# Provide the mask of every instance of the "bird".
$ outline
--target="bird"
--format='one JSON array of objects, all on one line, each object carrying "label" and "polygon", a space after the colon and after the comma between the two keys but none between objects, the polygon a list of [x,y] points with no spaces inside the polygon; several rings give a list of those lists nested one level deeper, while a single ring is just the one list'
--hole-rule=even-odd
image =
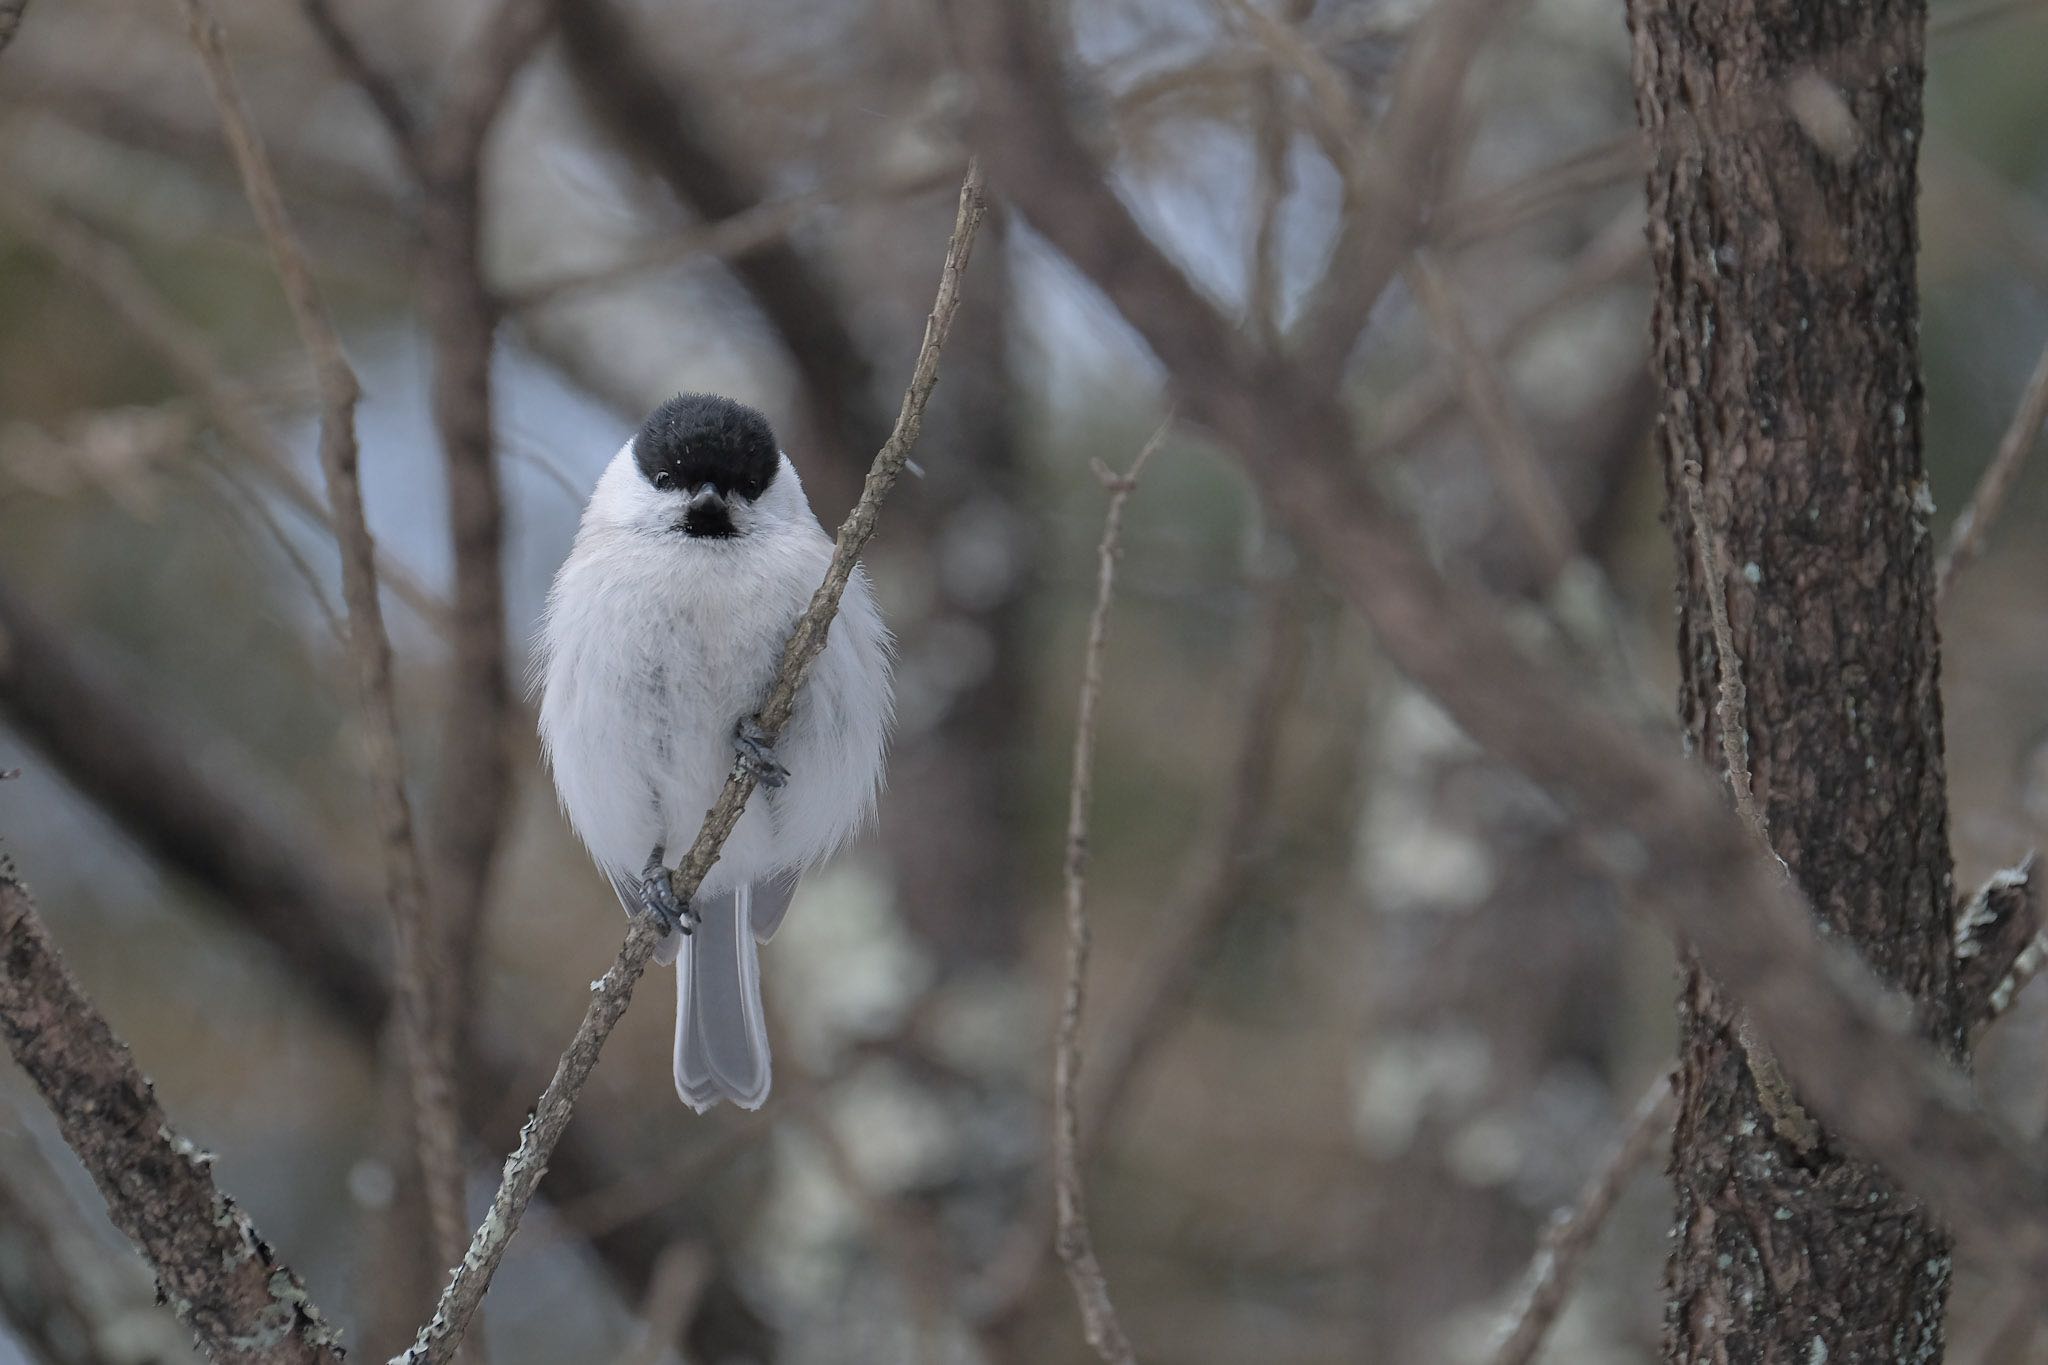
[{"label": "bird", "polygon": [[[864,569],[856,565],[817,659],[773,745],[754,717],[772,686],[786,641],[828,569],[834,548],[764,413],[719,394],[685,393],[657,407],[602,471],[547,598],[536,653],[540,742],[564,815],[629,914],[650,914],[665,931],[654,957],[677,968],[677,1007],[673,1067],[678,1096],[700,1114],[722,1100],[757,1110],[771,1091],[772,1061],[762,1001],[758,950],[778,929],[803,873],[826,859],[871,821],[881,787],[893,714],[893,643]],[[738,756],[759,778],[759,787],[689,905],[677,902],[669,878],[672,861],[686,854]]]}]

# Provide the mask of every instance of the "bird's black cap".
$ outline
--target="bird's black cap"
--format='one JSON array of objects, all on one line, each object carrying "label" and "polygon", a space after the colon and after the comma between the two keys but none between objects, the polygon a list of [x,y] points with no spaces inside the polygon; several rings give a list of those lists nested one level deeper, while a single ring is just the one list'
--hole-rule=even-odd
[{"label": "bird's black cap", "polygon": [[634,440],[635,460],[644,478],[653,486],[687,491],[709,483],[726,497],[757,498],[773,479],[779,466],[779,448],[769,422],[759,411],[733,400],[710,394],[683,394],[663,404],[650,415]]}]

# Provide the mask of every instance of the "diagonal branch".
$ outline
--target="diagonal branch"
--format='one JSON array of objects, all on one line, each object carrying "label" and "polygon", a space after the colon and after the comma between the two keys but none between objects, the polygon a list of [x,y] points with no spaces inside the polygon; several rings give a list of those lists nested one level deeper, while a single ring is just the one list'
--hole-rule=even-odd
[{"label": "diagonal branch", "polygon": [[[649,43],[634,33],[628,7],[615,0],[554,0],[568,66],[598,121],[704,223],[713,223],[746,213],[764,202],[764,192],[742,158],[725,145],[686,82],[656,61]],[[874,391],[874,374],[840,290],[827,269],[785,237],[775,237],[735,255],[731,268],[782,342],[801,383],[809,423],[832,459],[821,467],[826,493],[849,489],[860,453],[876,447],[888,419]]]},{"label": "diagonal branch", "polygon": [[1493,1365],[1529,1365],[1540,1351],[1546,1334],[1566,1302],[1579,1269],[1605,1221],[1628,1184],[1670,1130],[1677,1110],[1668,1077],[1661,1073],[1637,1103],[1617,1148],[1605,1160],[1569,1211],[1545,1233],[1524,1282],[1521,1299],[1511,1318],[1507,1333],[1493,1360]]},{"label": "diagonal branch", "polygon": [[[225,440],[257,465],[295,510],[332,532],[333,514],[293,464],[292,457],[261,414],[257,397],[231,372],[203,330],[181,316],[125,249],[80,221],[37,201],[17,179],[0,199],[0,219],[78,283],[92,290],[198,401]],[[448,606],[405,567],[379,551],[379,575],[394,595],[437,629],[446,629]]]},{"label": "diagonal branch", "polygon": [[[649,918],[637,917],[612,966],[594,986],[592,1002],[505,1164],[501,1185],[442,1296],[433,1318],[422,1327],[415,1345],[395,1360],[402,1365],[440,1365],[457,1350],[527,1208],[606,1040],[625,1011],[657,943],[656,931]],[[771,743],[786,724],[864,546],[873,533],[881,504],[906,464],[921,427],[924,409],[937,379],[938,364],[959,300],[960,279],[987,206],[979,165],[970,165],[925,337],[893,431],[876,456],[858,503],[840,528],[828,572],[783,651],[774,688],[756,718]],[[692,847],[671,878],[680,901],[692,898],[731,832],[756,784],[754,770],[737,761]]]},{"label": "diagonal branch", "polygon": [[1079,1083],[1082,1054],[1080,1037],[1090,936],[1086,907],[1086,879],[1098,705],[1125,506],[1146,465],[1163,443],[1173,424],[1170,414],[1138,453],[1129,470],[1119,477],[1098,464],[1096,474],[1110,494],[1099,547],[1096,594],[1089,622],[1077,708],[1063,877],[1066,930],[1065,985],[1055,1047],[1053,1156],[1057,1224],[1056,1247],[1074,1288],[1089,1345],[1110,1365],[1126,1365],[1136,1359],[1110,1299],[1107,1282],[1097,1258],[1087,1217],[1080,1156],[1081,1134]]},{"label": "diagonal branch", "polygon": [[435,1026],[429,983],[431,946],[425,887],[403,773],[392,676],[392,655],[379,601],[373,542],[364,516],[354,418],[360,388],[318,290],[310,262],[289,221],[274,175],[240,95],[221,29],[206,0],[180,0],[248,199],[280,277],[300,339],[313,364],[321,405],[320,454],[342,558],[342,577],[358,703],[364,715],[370,775],[397,946],[398,993],[407,1047],[421,1163],[437,1237],[451,1251],[460,1244],[465,1217],[451,1046]]},{"label": "diagonal branch", "polygon": [[98,1186],[113,1221],[155,1269],[162,1298],[191,1330],[212,1359],[232,1365],[340,1365],[339,1335],[327,1325],[296,1274],[278,1262],[249,1219],[214,1183],[210,1156],[176,1133],[128,1050],[76,982],[49,940],[27,889],[0,863],[0,1027],[14,1056],[50,1105],[62,1134]]},{"label": "diagonal branch", "polygon": [[[168,709],[143,686],[31,609],[0,577],[0,704],[10,725],[164,869],[206,892],[235,926],[275,948],[287,973],[360,1049],[374,1046],[391,1008],[390,968],[372,951],[383,902],[331,856],[323,833],[292,817],[292,804],[248,765],[234,760],[234,742]],[[649,1200],[585,1233],[624,1296],[631,1298],[671,1242],[704,1238],[704,1213],[687,1186]],[[481,1031],[462,1055],[467,1133],[479,1144],[499,1142],[503,1097],[525,1087],[535,1040],[515,1028]],[[644,1193],[650,1177],[613,1131],[599,1124],[569,1133],[550,1166],[555,1197],[586,1202],[631,1181]],[[693,1344],[706,1353],[761,1353],[759,1325],[721,1272],[708,1288]]]},{"label": "diagonal branch", "polygon": [[1981,552],[1990,523],[1996,518],[2024,461],[2048,425],[2048,343],[2044,345],[2021,398],[1990,464],[1985,469],[1964,511],[1957,517],[1936,571],[1937,598],[1946,596],[1955,575],[1974,561]]},{"label": "diagonal branch", "polygon": [[1713,977],[1746,1006],[1811,1103],[1842,1135],[1939,1208],[1968,1243],[1993,1248],[2018,1272],[2048,1274],[2048,1175],[1975,1106],[1965,1081],[1908,1032],[1899,1009],[1853,955],[1819,938],[1802,898],[1674,744],[1617,724],[1588,696],[1582,679],[1528,653],[1491,602],[1469,584],[1445,577],[1357,467],[1350,422],[1324,385],[1280,360],[1256,356],[1131,218],[1065,112],[1049,42],[1031,7],[984,2],[967,8],[960,21],[980,91],[976,133],[993,174],[1047,238],[1088,275],[1154,350],[1194,416],[1237,453],[1279,515],[1346,598],[1371,621],[1386,652],[1480,744],[1522,771],[1592,832],[1632,899],[1689,942]]}]

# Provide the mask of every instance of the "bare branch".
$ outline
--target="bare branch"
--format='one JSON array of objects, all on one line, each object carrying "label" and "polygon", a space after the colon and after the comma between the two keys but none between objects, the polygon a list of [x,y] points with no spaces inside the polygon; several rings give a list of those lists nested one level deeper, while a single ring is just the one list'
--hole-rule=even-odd
[{"label": "bare branch", "polygon": [[373,61],[335,13],[330,0],[301,0],[301,7],[315,33],[343,76],[363,92],[417,181],[426,179],[419,120],[396,81]]},{"label": "bare branch", "polygon": [[[172,711],[149,688],[111,668],[20,601],[0,577],[0,703],[14,732],[40,752],[165,870],[190,880],[216,901],[235,927],[260,939],[281,955],[285,970],[360,1046],[373,1048],[390,1014],[389,968],[373,952],[384,907],[328,850],[332,840],[292,817],[292,802],[248,764],[235,761],[233,740]],[[563,1214],[582,1231],[625,1295],[644,1285],[668,1245],[705,1236],[696,1183],[634,1166],[602,1126],[569,1133],[550,1164],[551,1191],[571,1209],[601,1203],[601,1217]],[[505,1096],[528,1089],[534,1038],[514,1027],[482,1029],[463,1053],[465,1116],[473,1141],[500,1142]],[[758,1354],[759,1325],[722,1276],[708,1289],[699,1330]]]},{"label": "bare branch", "polygon": [[2018,405],[1992,459],[1974,489],[1969,504],[1957,518],[1936,571],[1937,599],[1946,595],[1955,575],[1975,560],[1981,552],[1989,526],[1997,516],[2028,453],[2036,446],[2048,421],[2048,343],[2044,345]]},{"label": "bare branch", "polygon": [[145,1261],[108,1242],[100,1228],[87,1222],[86,1209],[70,1197],[60,1176],[14,1114],[8,1132],[0,1132],[0,1311],[8,1331],[42,1365],[165,1365],[194,1358],[192,1340],[180,1323],[156,1310],[156,1287]]},{"label": "bare branch", "polygon": [[[229,443],[257,465],[295,509],[332,533],[334,522],[331,511],[295,467],[291,457],[262,416],[256,396],[229,371],[204,331],[180,316],[126,251],[73,217],[57,213],[33,198],[17,178],[0,198],[0,218],[79,283],[91,289],[191,392]],[[449,607],[403,566],[379,552],[378,571],[391,592],[437,629],[446,628]]]},{"label": "bare branch", "polygon": [[[1708,596],[1718,687],[1713,720],[1723,752],[1725,776],[1736,812],[1774,860],[1766,818],[1754,796],[1750,766],[1748,721],[1741,658],[1734,645],[1726,598],[1726,563],[1706,505],[1700,466],[1688,461],[1681,470],[1685,505],[1701,560],[1701,575]],[[1736,1034],[1760,1102],[1775,1130],[1800,1152],[1812,1151],[1821,1139],[1820,1127],[1801,1105],[1778,1060],[1744,1013],[1737,1019]]]},{"label": "bare branch", "polygon": [[1506,1337],[1493,1358],[1493,1365],[1530,1365],[1566,1301],[1585,1257],[1625,1188],[1670,1130],[1677,1109],[1667,1076],[1661,1073],[1637,1103],[1617,1147],[1602,1164],[1572,1207],[1547,1229],[1525,1278],[1520,1303],[1510,1316]]},{"label": "bare branch", "polygon": [[1363,324],[1427,220],[1448,170],[1442,144],[1462,99],[1466,76],[1484,41],[1520,0],[1449,0],[1431,8],[1404,56],[1389,104],[1374,133],[1388,171],[1372,203],[1347,202],[1347,216],[1321,280],[1313,288],[1298,333],[1297,351],[1310,386],[1330,387],[1340,378]]},{"label": "bare branch", "polygon": [[[631,151],[703,222],[719,222],[763,204],[765,195],[742,158],[725,146],[687,81],[655,60],[653,46],[636,36],[629,7],[614,0],[554,0],[567,63],[591,109],[620,145]],[[860,457],[880,440],[888,418],[874,391],[874,374],[842,295],[827,269],[782,236],[734,256],[733,270],[779,338],[802,383],[806,417],[833,461],[819,468],[814,495],[825,494],[824,505],[845,504]]]},{"label": "bare branch", "polygon": [[1958,964],[1958,986],[1970,1008],[1970,1014],[1980,1031],[2004,1015],[2048,959],[2048,934],[2041,925],[2038,854],[2030,853],[2017,866],[1994,873],[1958,913],[1954,932]]},{"label": "bare branch", "polygon": [[630,1346],[617,1360],[616,1365],[659,1365],[668,1358],[673,1343],[679,1339],[700,1300],[711,1270],[711,1258],[703,1246],[690,1242],[679,1242],[670,1247],[657,1262],[641,1312],[642,1329]]},{"label": "bare branch", "polygon": [[878,185],[816,190],[758,203],[724,218],[693,226],[627,250],[617,260],[604,264],[505,289],[503,301],[508,312],[546,307],[566,297],[623,284],[643,273],[697,259],[736,259],[781,241],[819,209],[854,199],[884,199],[913,194],[958,182],[960,163],[952,160]]},{"label": "bare branch", "polygon": [[4,51],[12,42],[18,30],[27,5],[27,0],[0,0],[0,51]]},{"label": "bare branch", "polygon": [[[1265,625],[1252,653],[1260,663],[1245,696],[1227,794],[1210,827],[1198,870],[1178,902],[1159,911],[1159,928],[1149,935],[1145,956],[1129,971],[1130,983],[1113,1001],[1099,1031],[1079,1100],[1081,1162],[1101,1147],[1133,1092],[1135,1081],[1187,1006],[1198,972],[1231,912],[1243,904],[1247,890],[1268,851],[1281,732],[1300,671],[1305,644],[1297,575],[1266,585]],[[1026,1300],[1052,1247],[1056,1218],[1054,1201],[1034,1198],[975,1287],[975,1318],[982,1323],[999,1322],[1015,1312]]]},{"label": "bare branch", "polygon": [[310,262],[296,236],[258,136],[243,104],[220,28],[206,0],[180,0],[252,210],[278,272],[302,344],[311,358],[322,405],[320,454],[342,558],[342,576],[357,697],[364,718],[369,770],[397,946],[398,997],[406,1031],[418,1141],[437,1241],[451,1256],[461,1244],[465,1219],[451,1048],[435,1025],[430,986],[431,925],[398,738],[391,651],[378,596],[374,546],[363,512],[354,417],[360,389],[319,293]]},{"label": "bare branch", "polygon": [[[594,986],[591,1005],[522,1132],[520,1144],[505,1163],[503,1179],[486,1216],[414,1346],[395,1360],[401,1365],[430,1365],[450,1359],[464,1336],[570,1118],[577,1098],[610,1034],[624,1012],[656,945],[656,930],[647,917],[636,917],[614,963]],[[895,483],[915,443],[959,298],[959,283],[987,205],[979,165],[971,165],[961,192],[958,214],[923,343],[894,430],[875,458],[861,498],[840,529],[828,572],[784,650],[773,689],[756,719],[772,742],[787,722],[797,695],[819,651],[860,552],[873,533],[881,502]],[[689,901],[717,857],[755,786],[754,770],[737,762],[690,851],[671,876],[678,900]]]},{"label": "bare branch", "polygon": [[210,1156],[176,1133],[127,1049],[79,986],[49,940],[26,888],[0,864],[0,1021],[11,1052],[50,1105],[64,1138],[97,1184],[114,1222],[155,1269],[162,1297],[215,1361],[255,1365],[340,1365],[339,1336],[323,1319],[297,1275],[278,1261],[248,1218],[214,1183]]},{"label": "bare branch", "polygon": [[1039,228],[1114,303],[1157,355],[1191,412],[1241,458],[1276,511],[1340,591],[1372,622],[1387,653],[1481,745],[1522,771],[1591,831],[1631,898],[1683,937],[1717,981],[1746,1005],[1811,1102],[1843,1136],[1937,1206],[1967,1242],[1998,1251],[2017,1271],[2048,1272],[2048,1175],[1977,1109],[1962,1078],[1910,1032],[1899,1009],[1848,951],[1820,939],[1803,900],[1697,769],[1670,742],[1617,723],[1587,697],[1583,679],[1528,654],[1490,601],[1466,583],[1445,578],[1357,467],[1349,420],[1317,377],[1253,353],[1129,215],[1064,111],[1052,52],[1034,8],[985,2],[964,9],[960,24],[979,89],[976,134],[993,174]]},{"label": "bare branch", "polygon": [[1098,701],[1125,506],[1146,465],[1166,439],[1173,421],[1169,414],[1139,452],[1128,471],[1120,477],[1098,464],[1095,472],[1110,494],[1099,547],[1096,595],[1089,622],[1077,708],[1064,867],[1066,938],[1065,985],[1057,1032],[1053,1105],[1053,1158],[1057,1250],[1072,1282],[1088,1342],[1108,1365],[1126,1365],[1136,1359],[1113,1306],[1088,1225],[1080,1157],[1079,1075],[1082,1062],[1081,1029],[1090,934],[1086,908],[1086,872]]},{"label": "bare branch", "polygon": [[1412,254],[1405,274],[1438,340],[1461,374],[1467,408],[1480,432],[1485,450],[1491,455],[1499,493],[1532,545],[1542,582],[1552,582],[1578,555],[1577,538],[1570,515],[1489,352],[1479,343],[1444,271],[1432,253],[1419,249]]}]

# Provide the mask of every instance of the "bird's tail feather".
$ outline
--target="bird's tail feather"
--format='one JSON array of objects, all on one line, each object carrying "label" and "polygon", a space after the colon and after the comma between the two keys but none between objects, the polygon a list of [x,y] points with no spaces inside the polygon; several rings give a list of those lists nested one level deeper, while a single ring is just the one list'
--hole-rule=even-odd
[{"label": "bird's tail feather", "polygon": [[752,888],[743,887],[730,894],[698,899],[700,917],[693,933],[683,939],[677,965],[678,1003],[673,1075],[681,1098],[700,1114],[723,1098],[751,1111],[764,1103],[771,1085],[771,1062],[760,988],[757,946],[751,923]]}]

